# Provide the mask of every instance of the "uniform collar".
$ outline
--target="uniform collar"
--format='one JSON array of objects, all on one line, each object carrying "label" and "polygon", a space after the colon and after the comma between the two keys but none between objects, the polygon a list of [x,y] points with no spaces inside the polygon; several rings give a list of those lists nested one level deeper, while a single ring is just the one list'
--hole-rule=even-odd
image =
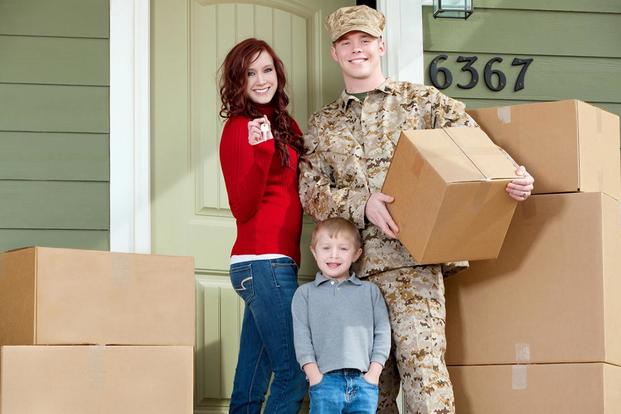
[{"label": "uniform collar", "polygon": [[[315,286],[319,286],[324,283],[333,280],[325,276],[320,272],[316,272],[316,277],[314,283]],[[355,285],[362,285],[362,283],[359,278],[358,279],[355,273],[356,272],[351,272],[350,277],[342,282],[341,283],[349,282]]]},{"label": "uniform collar", "polygon": [[[348,94],[344,89],[337,101],[338,105],[342,112],[346,112],[349,104],[352,100],[359,101],[356,97],[350,94]],[[390,94],[396,91],[396,82],[390,78],[386,78],[385,81],[372,91],[379,91],[385,94]]]}]

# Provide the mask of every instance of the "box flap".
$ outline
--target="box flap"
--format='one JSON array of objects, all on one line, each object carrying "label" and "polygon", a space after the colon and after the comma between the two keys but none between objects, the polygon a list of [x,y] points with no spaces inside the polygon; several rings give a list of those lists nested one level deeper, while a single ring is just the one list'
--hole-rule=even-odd
[{"label": "box flap", "polygon": [[466,156],[488,180],[509,179],[518,178],[515,173],[518,166],[509,155],[502,149],[493,143],[489,137],[480,128],[465,128],[446,128],[445,131]]},{"label": "box flap", "polygon": [[444,129],[433,129],[429,130],[414,130],[404,131],[409,140],[413,143],[430,166],[447,182],[476,181],[483,180],[486,178],[479,169],[466,157],[464,153],[459,147],[450,137]]}]

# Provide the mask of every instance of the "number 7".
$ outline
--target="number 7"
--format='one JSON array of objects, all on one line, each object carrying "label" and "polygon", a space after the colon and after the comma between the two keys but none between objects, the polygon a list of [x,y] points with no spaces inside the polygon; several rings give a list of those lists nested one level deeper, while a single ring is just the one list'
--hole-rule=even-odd
[{"label": "number 7", "polygon": [[523,65],[517,78],[514,87],[514,91],[518,91],[524,88],[524,80],[526,72],[529,66],[533,62],[533,58],[522,59],[520,58],[514,58],[512,62],[512,66],[516,66]]}]

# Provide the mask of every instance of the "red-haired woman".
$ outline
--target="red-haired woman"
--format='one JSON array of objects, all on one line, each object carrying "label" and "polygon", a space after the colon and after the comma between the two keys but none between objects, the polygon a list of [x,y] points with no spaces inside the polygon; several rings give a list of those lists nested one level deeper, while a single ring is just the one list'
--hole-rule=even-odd
[{"label": "red-haired woman", "polygon": [[297,287],[297,272],[300,259],[300,241],[302,210],[298,194],[298,159],[303,147],[301,130],[286,110],[289,99],[285,92],[286,80],[283,63],[266,42],[252,38],[240,42],[228,53],[221,68],[220,93],[222,104],[220,115],[227,119],[222,135],[220,147],[220,159],[231,210],[237,223],[237,236],[231,255],[230,277],[233,287],[245,303],[239,353],[229,413],[260,413],[272,372],[274,375],[264,413],[297,413],[306,391],[306,379],[296,360],[293,339],[291,308],[292,297]]}]

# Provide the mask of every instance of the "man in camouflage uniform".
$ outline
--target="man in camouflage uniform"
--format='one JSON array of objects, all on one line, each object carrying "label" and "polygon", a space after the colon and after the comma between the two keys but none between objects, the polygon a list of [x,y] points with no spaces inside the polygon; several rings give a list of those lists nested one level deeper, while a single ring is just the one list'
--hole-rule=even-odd
[{"label": "man in camouflage uniform", "polygon": [[[467,115],[463,104],[442,94],[436,88],[386,79],[381,70],[380,59],[385,49],[381,36],[384,25],[384,15],[366,5],[340,8],[327,18],[326,26],[333,43],[331,54],[341,69],[346,89],[336,101],[327,105],[311,117],[305,139],[306,161],[300,164],[300,195],[305,211],[317,220],[338,216],[351,220],[362,232],[364,254],[357,264],[357,274],[377,284],[384,295],[389,309],[393,338],[393,347],[380,380],[380,398],[378,413],[397,413],[396,399],[401,380],[405,398],[405,412],[420,414],[454,414],[453,392],[445,364],[445,309],[443,271],[455,271],[468,263],[420,266],[397,239],[398,229],[385,206],[394,199],[381,190],[401,130],[463,126],[476,127],[476,123]],[[526,200],[533,188],[533,179],[521,166],[517,173],[525,177],[507,185],[508,195],[518,200]]]}]

